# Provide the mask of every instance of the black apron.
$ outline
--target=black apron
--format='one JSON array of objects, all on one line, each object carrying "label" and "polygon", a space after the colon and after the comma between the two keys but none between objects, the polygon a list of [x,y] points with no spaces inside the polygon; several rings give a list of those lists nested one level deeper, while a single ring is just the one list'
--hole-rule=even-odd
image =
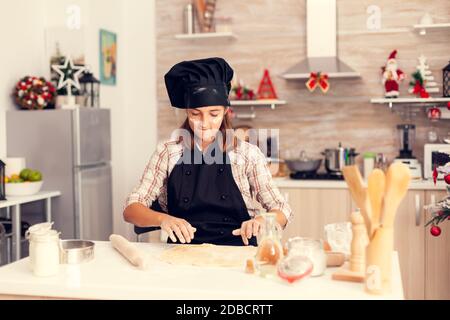
[{"label": "black apron", "polygon": [[[244,245],[241,236],[236,236],[231,233],[235,229],[239,229],[244,221],[251,219],[240,191],[233,177],[231,167],[227,153],[220,151],[221,163],[206,164],[202,152],[195,146],[192,151],[184,147],[183,154],[190,153],[192,162],[183,161],[183,155],[172,170],[167,183],[167,207],[169,215],[184,219],[197,229],[190,244],[209,243],[219,245]],[[208,149],[211,155],[215,156],[216,144],[212,143]],[[249,241],[249,245],[258,245],[254,236]],[[201,164],[194,164],[194,156],[201,160]],[[168,243],[173,243],[169,237]]]}]

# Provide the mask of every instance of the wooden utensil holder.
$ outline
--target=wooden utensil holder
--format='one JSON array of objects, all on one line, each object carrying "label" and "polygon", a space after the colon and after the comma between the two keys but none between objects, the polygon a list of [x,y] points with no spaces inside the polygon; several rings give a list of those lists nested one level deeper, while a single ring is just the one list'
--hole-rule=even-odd
[{"label": "wooden utensil holder", "polygon": [[392,259],[394,240],[394,229],[391,227],[379,227],[375,232],[373,237],[366,250],[366,266],[365,285],[365,289],[368,293],[375,294],[385,294],[391,292]]}]

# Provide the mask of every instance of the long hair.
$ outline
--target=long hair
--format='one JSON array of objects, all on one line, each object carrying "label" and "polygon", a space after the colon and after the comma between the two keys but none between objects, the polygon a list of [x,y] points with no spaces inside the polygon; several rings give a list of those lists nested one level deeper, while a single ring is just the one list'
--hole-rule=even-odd
[{"label": "long hair", "polygon": [[[222,150],[229,150],[231,147],[234,148],[237,146],[237,137],[233,134],[227,137],[227,131],[230,132],[233,128],[231,119],[230,112],[225,112],[222,122],[220,126],[219,131],[221,134],[223,141],[222,146]],[[180,128],[185,130],[189,132],[191,138],[190,141],[190,146],[186,146],[194,149],[194,132],[191,127],[189,123],[189,118],[188,120],[187,116]],[[178,143],[183,142],[183,136],[178,136]],[[230,140],[229,142],[229,138],[231,138]]]}]

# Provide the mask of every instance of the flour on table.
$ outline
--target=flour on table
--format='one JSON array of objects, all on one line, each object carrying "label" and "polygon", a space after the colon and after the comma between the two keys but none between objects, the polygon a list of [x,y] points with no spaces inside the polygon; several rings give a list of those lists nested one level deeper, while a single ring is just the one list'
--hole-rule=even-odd
[{"label": "flour on table", "polygon": [[172,248],[166,250],[161,254],[160,259],[165,262],[176,265],[189,265],[198,266],[221,267],[241,267],[245,265],[247,259],[252,259],[256,253],[257,248],[252,246],[222,246],[210,244],[203,244],[199,245],[178,245]]}]

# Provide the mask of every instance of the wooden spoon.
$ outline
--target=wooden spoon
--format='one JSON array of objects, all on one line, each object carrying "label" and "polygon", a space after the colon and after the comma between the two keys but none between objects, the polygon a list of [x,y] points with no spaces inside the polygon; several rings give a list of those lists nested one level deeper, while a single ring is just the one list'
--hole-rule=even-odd
[{"label": "wooden spoon", "polygon": [[398,162],[390,165],[386,175],[386,188],[385,192],[383,209],[382,218],[382,226],[388,228],[393,227],[397,210],[402,200],[405,196],[408,190],[408,187],[411,180],[411,176],[409,168],[403,163]]},{"label": "wooden spoon", "polygon": [[368,181],[368,196],[370,203],[371,209],[371,225],[372,229],[370,238],[372,238],[376,229],[380,226],[381,222],[381,217],[383,201],[384,194],[385,190],[386,178],[384,172],[380,169],[374,169],[369,176]]},{"label": "wooden spoon", "polygon": [[351,166],[345,166],[342,171],[346,182],[348,186],[352,197],[356,204],[359,208],[364,219],[369,239],[372,231],[371,222],[371,207],[367,197],[367,192],[364,187],[364,183],[359,169],[355,164]]}]

